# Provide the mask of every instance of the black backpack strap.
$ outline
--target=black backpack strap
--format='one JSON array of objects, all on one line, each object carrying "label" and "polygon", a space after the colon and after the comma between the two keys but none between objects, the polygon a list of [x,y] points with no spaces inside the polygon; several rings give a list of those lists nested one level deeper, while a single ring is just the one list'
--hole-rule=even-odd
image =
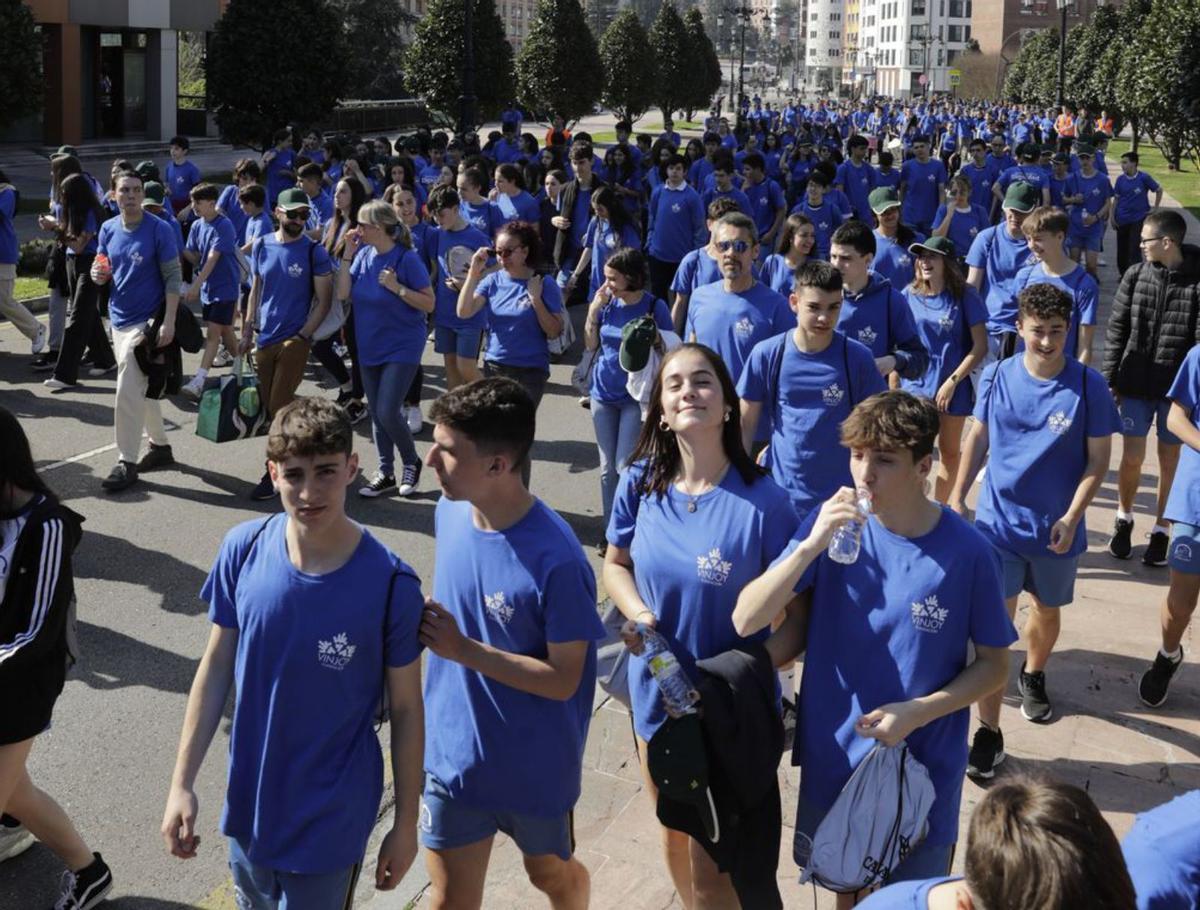
[{"label": "black backpack strap", "polygon": [[849,345],[849,339],[843,335],[843,362],[846,381],[848,402],[852,411],[855,401],[852,386],[851,374],[848,355]]},{"label": "black backpack strap", "polygon": [[267,526],[276,516],[272,515],[266,518],[258,527],[253,534],[247,547],[243,554],[239,563],[237,575],[240,577],[241,572],[244,567],[255,544]]}]

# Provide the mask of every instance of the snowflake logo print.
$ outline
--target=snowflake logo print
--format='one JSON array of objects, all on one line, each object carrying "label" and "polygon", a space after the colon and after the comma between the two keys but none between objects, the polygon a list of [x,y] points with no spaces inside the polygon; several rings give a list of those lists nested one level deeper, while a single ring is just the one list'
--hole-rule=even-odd
[{"label": "snowflake logo print", "polygon": [[1060,410],[1050,416],[1047,422],[1047,425],[1051,432],[1059,436],[1063,435],[1068,431],[1072,424],[1072,420],[1064,411]]},{"label": "snowflake logo print", "polygon": [[841,403],[846,393],[840,387],[838,383],[834,382],[821,391],[824,404],[831,407],[835,406]]},{"label": "snowflake logo print", "polygon": [[144,262],[144,257],[140,250],[135,249],[130,254],[130,259],[135,267],[139,266]]},{"label": "snowflake logo print", "polygon": [[485,595],[485,612],[492,619],[502,625],[508,625],[514,614],[514,607],[507,602],[506,596],[502,591],[489,595]]},{"label": "snowflake logo print", "polygon": [[732,563],[722,559],[720,549],[714,547],[705,554],[697,557],[697,571],[699,579],[705,583],[720,586],[725,584],[732,569]]},{"label": "snowflake logo print", "polygon": [[734,326],[735,333],[740,337],[748,337],[753,333],[754,329],[753,322],[747,317],[742,317]]},{"label": "snowflake logo print", "polygon": [[294,278],[298,278],[302,276],[304,270],[302,265],[298,263],[293,263],[289,265],[287,270],[289,275]]},{"label": "snowflake logo print", "polygon": [[682,208],[681,203],[672,203],[671,209],[673,213],[677,213],[681,212]]},{"label": "snowflake logo print", "polygon": [[940,631],[948,617],[948,608],[940,607],[937,594],[931,594],[921,601],[916,601],[911,604],[911,616],[914,627],[919,631],[934,634]]},{"label": "snowflake logo print", "polygon": [[323,640],[318,640],[318,661],[323,667],[341,671],[356,654],[357,646],[349,642],[347,634],[343,632],[336,635],[329,641]]},{"label": "snowflake logo print", "polygon": [[938,321],[938,326],[940,330],[944,332],[948,331],[954,326],[955,320],[955,314],[954,310],[948,310],[939,315]]},{"label": "snowflake logo print", "polygon": [[866,326],[857,332],[857,339],[863,344],[869,347],[873,344],[877,337],[877,334],[871,326]]}]

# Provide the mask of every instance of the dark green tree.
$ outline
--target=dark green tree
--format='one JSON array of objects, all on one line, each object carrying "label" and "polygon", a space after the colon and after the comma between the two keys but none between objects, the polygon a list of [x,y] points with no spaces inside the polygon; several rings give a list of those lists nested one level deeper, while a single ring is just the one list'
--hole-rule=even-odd
[{"label": "dark green tree", "polygon": [[525,107],[538,112],[559,114],[570,123],[591,112],[603,89],[604,72],[595,40],[578,0],[539,0],[529,31],[515,62],[518,101]]},{"label": "dark green tree", "polygon": [[690,82],[696,75],[692,71],[688,53],[689,39],[687,29],[671,1],[667,0],[661,6],[649,33],[651,51],[656,64],[656,75],[653,87],[655,103],[663,112],[664,117],[672,116],[673,111],[687,107],[691,89]]},{"label": "dark green tree", "polygon": [[414,31],[413,42],[405,56],[405,82],[409,90],[423,97],[431,108],[448,113],[456,113],[463,88],[465,26],[464,21],[465,2],[473,2],[472,30],[475,65],[474,91],[477,101],[476,112],[479,120],[494,118],[514,98],[513,53],[493,0],[430,0],[425,17],[419,21]]},{"label": "dark green tree", "polygon": [[0,0],[0,87],[0,127],[6,126],[23,117],[36,113],[41,109],[43,94],[42,57],[43,39],[36,29],[32,11],[20,0]]},{"label": "dark green tree", "polygon": [[604,74],[603,103],[621,119],[634,122],[654,104],[653,84],[655,77],[655,67],[647,32],[633,9],[627,7],[615,17],[600,39],[599,52]]},{"label": "dark green tree", "polygon": [[329,0],[341,18],[348,51],[346,97],[357,99],[394,99],[408,95],[403,78],[405,47],[404,37],[406,28],[419,20],[397,0]]},{"label": "dark green tree", "polygon": [[715,48],[706,30],[702,11],[697,7],[693,7],[684,15],[684,22],[688,37],[688,60],[695,77],[690,81],[691,91],[685,103],[687,120],[693,120],[696,110],[708,110],[715,94],[721,90],[722,72]]},{"label": "dark green tree", "polygon": [[1059,37],[1058,29],[1049,29],[1036,33],[1024,42],[1018,55],[1009,68],[1005,78],[1004,91],[1006,99],[1021,103],[1033,104],[1043,107],[1051,106],[1055,102]]},{"label": "dark green tree", "polygon": [[[270,146],[272,132],[290,123],[315,123],[328,115],[343,96],[346,83],[346,49],[338,16],[326,0],[231,0],[217,26],[210,44],[206,74],[209,96],[219,127],[227,141],[264,150]],[[280,28],[280,23],[305,23],[305,28]],[[283,65],[282,60],[303,60],[303,66]],[[271,53],[264,53],[264,37],[269,36]]]},{"label": "dark green tree", "polygon": [[1133,78],[1132,70],[1137,64],[1130,56],[1130,50],[1145,18],[1150,14],[1152,0],[1126,0],[1119,12],[1118,34],[1115,42],[1107,48],[1096,66],[1103,71],[1095,78],[1107,78],[1110,82],[1109,88],[1117,102],[1116,107],[1121,110],[1130,125],[1132,136],[1132,150],[1137,151],[1142,133],[1137,112],[1130,104],[1129,86],[1123,81],[1127,78]]}]

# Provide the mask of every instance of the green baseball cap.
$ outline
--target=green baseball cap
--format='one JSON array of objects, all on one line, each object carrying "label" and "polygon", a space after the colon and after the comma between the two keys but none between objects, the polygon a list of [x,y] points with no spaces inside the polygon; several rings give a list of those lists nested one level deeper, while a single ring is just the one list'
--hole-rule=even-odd
[{"label": "green baseball cap", "polygon": [[931,236],[926,240],[914,243],[908,247],[908,251],[915,255],[921,250],[952,258],[956,255],[955,245],[950,238],[942,236]]},{"label": "green baseball cap", "polygon": [[150,205],[163,205],[165,197],[164,187],[160,183],[153,181],[146,181],[143,187],[144,192],[143,207]]},{"label": "green baseball cap", "polygon": [[157,181],[160,179],[160,172],[158,167],[152,160],[143,160],[136,165],[134,169],[144,180]]},{"label": "green baseball cap", "polygon": [[619,351],[619,364],[627,372],[637,372],[644,369],[649,359],[650,352],[658,337],[658,330],[653,318],[649,316],[644,316],[627,323],[622,330],[622,338]]},{"label": "green baseball cap", "polygon": [[1001,207],[1005,210],[1012,210],[1023,213],[1028,213],[1041,204],[1041,193],[1037,188],[1028,183],[1021,181],[1011,183],[1006,193]]},{"label": "green baseball cap", "polygon": [[900,206],[901,202],[895,189],[891,187],[880,187],[872,190],[868,197],[869,206],[874,213],[878,215],[892,208]]},{"label": "green baseball cap", "polygon": [[302,208],[311,208],[312,204],[306,193],[301,188],[292,188],[284,190],[280,193],[277,199],[277,207],[285,211]]},{"label": "green baseball cap", "polygon": [[73,145],[62,145],[57,150],[52,157],[65,156],[73,156],[78,157],[78,150]]}]

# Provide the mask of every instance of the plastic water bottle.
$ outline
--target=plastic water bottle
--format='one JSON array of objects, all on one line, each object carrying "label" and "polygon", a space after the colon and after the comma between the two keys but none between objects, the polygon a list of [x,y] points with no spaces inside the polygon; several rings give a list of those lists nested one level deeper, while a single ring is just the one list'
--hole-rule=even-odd
[{"label": "plastic water bottle", "polygon": [[872,504],[870,492],[864,488],[859,488],[856,493],[856,503],[860,517],[856,520],[851,520],[834,531],[828,546],[828,555],[833,561],[843,564],[853,564],[858,559],[861,548],[861,540],[863,527],[871,511]]},{"label": "plastic water bottle", "polygon": [[659,687],[667,713],[674,717],[697,712],[693,697],[693,686],[677,659],[670,649],[665,638],[650,627],[639,625],[639,629],[643,643],[643,655]]}]

